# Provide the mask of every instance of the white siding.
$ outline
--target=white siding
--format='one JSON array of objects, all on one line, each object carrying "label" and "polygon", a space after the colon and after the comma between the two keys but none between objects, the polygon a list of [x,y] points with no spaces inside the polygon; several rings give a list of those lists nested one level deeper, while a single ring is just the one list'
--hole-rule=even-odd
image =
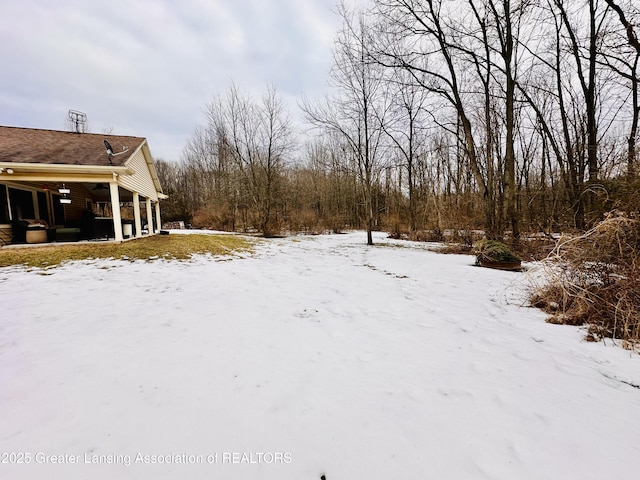
[{"label": "white siding", "polygon": [[157,194],[143,151],[142,147],[127,161],[127,166],[136,172],[132,175],[120,175],[117,182],[123,187],[132,192],[137,192],[143,196],[154,201],[158,200]]}]

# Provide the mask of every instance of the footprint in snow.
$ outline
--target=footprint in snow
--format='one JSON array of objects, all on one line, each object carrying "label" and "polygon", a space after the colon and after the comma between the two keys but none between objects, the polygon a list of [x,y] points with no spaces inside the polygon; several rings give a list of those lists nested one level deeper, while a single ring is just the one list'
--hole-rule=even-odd
[{"label": "footprint in snow", "polygon": [[317,309],[309,308],[305,308],[300,312],[296,314],[297,317],[302,318],[310,318],[314,317],[319,313]]},{"label": "footprint in snow", "polygon": [[460,388],[442,387],[437,389],[441,396],[446,397],[473,397],[473,393],[471,391]]}]

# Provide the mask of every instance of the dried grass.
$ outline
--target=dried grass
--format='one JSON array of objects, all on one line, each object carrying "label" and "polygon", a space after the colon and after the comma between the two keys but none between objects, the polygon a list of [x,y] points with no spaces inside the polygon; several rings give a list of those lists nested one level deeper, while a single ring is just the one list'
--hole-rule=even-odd
[{"label": "dried grass", "polygon": [[594,341],[609,338],[622,340],[624,347],[633,348],[640,345],[640,221],[635,216],[613,211],[604,220],[582,235],[570,238],[562,238],[546,260],[545,284],[536,288],[530,299],[532,305],[542,309],[551,315],[547,320],[551,323],[589,326],[587,339]]},{"label": "dried grass", "polygon": [[53,267],[69,261],[107,258],[120,259],[132,261],[139,260],[151,261],[161,259],[174,260],[184,260],[189,259],[196,254],[229,255],[244,251],[250,251],[256,240],[236,235],[212,235],[196,234],[182,235],[158,235],[121,243],[107,243],[87,242],[72,244],[57,244],[40,247],[0,249],[0,267],[19,265],[30,267],[45,268]]},{"label": "dried grass", "polygon": [[473,254],[472,247],[466,244],[454,243],[447,243],[442,248],[435,250],[438,253],[445,254],[468,255]]}]

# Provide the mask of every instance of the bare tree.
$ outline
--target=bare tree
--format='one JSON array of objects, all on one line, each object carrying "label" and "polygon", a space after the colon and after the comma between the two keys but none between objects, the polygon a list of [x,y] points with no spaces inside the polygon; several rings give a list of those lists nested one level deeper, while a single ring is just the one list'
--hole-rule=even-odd
[{"label": "bare tree", "polygon": [[511,2],[511,0],[503,0],[499,2],[492,0],[488,0],[488,7],[492,13],[499,46],[498,52],[502,60],[502,69],[505,82],[504,86],[505,92],[505,149],[503,183],[505,193],[507,217],[512,228],[512,234],[514,238],[518,239],[520,235],[519,218],[516,195],[516,176],[515,139],[516,132],[515,125],[515,112],[517,64],[515,37],[520,18],[527,7],[525,2]]},{"label": "bare tree", "polygon": [[456,30],[448,23],[453,16],[450,9],[455,8],[440,0],[376,0],[377,13],[381,19],[382,33],[372,56],[382,65],[393,68],[402,68],[412,73],[414,80],[427,90],[440,98],[454,113],[460,128],[448,129],[456,133],[460,132],[464,147],[464,154],[483,201],[484,223],[487,233],[493,232],[495,227],[495,205],[479,155],[476,134],[469,110],[468,94],[472,90],[471,85],[467,85],[466,65],[461,62]]},{"label": "bare tree", "polygon": [[331,74],[331,81],[334,88],[334,95],[325,99],[323,103],[312,105],[307,102],[302,106],[308,121],[313,125],[328,133],[339,134],[348,146],[362,187],[367,233],[367,244],[373,245],[372,233],[374,226],[374,206],[373,202],[374,186],[381,164],[384,132],[381,127],[388,108],[384,82],[378,66],[370,62],[367,53],[371,42],[370,31],[363,12],[353,13],[342,3],[338,10],[343,22],[335,44],[334,65]]},{"label": "bare tree", "polygon": [[626,161],[628,176],[637,175],[637,145],[640,114],[637,35],[638,8],[629,0],[375,0],[372,10],[349,10],[344,3],[337,8],[343,24],[336,38],[329,96],[318,102],[302,101],[306,118],[322,135],[307,149],[304,163],[288,164],[292,139],[287,115],[273,89],[256,101],[234,87],[208,105],[208,124],[195,131],[175,172],[175,182],[190,209],[213,211],[211,223],[217,225],[229,218],[233,229],[238,214],[244,229],[254,226],[268,235],[285,226],[306,231],[339,230],[346,225],[367,228],[367,243],[373,243],[372,230],[380,225],[419,234],[421,228],[433,228],[436,233],[449,228],[483,227],[488,237],[500,236],[510,229],[514,237],[527,228],[583,227],[603,213],[603,202],[590,193],[618,175]]},{"label": "bare tree", "polygon": [[568,38],[568,45],[575,63],[575,70],[582,92],[586,117],[587,153],[589,180],[594,181],[598,179],[598,129],[597,116],[596,75],[598,48],[598,42],[604,17],[598,18],[597,0],[588,0],[588,21],[589,25],[586,45],[581,42],[578,36],[578,28],[572,21],[566,5],[567,0],[554,0],[555,7],[559,13],[561,21],[564,26],[564,30]]},{"label": "bare tree", "polygon": [[386,121],[380,121],[381,126],[399,153],[402,170],[407,171],[407,179],[409,222],[409,233],[412,238],[417,230],[417,203],[415,171],[417,158],[424,143],[424,136],[421,131],[425,129],[422,121],[425,114],[424,108],[427,100],[427,91],[414,81],[412,76],[406,70],[402,69],[394,73],[393,77],[387,80],[392,84],[390,91],[391,101],[391,111]]},{"label": "bare tree", "polygon": [[[636,164],[637,150],[636,146],[640,116],[640,43],[634,26],[628,18],[633,15],[640,19],[640,10],[636,7],[635,12],[631,11],[631,5],[627,6],[629,13],[625,13],[621,6],[612,0],[606,0],[607,4],[611,7],[617,16],[621,25],[624,29],[624,33],[616,35],[614,31],[612,40],[603,53],[604,64],[624,80],[629,91],[631,99],[631,122],[627,139],[627,173],[630,178],[636,177],[637,169]],[[626,37],[627,41],[626,45],[621,41],[621,37]]]},{"label": "bare tree", "polygon": [[207,106],[209,129],[214,138],[206,145],[215,149],[219,166],[221,161],[231,161],[237,171],[237,181],[235,193],[240,204],[250,203],[255,210],[259,229],[267,236],[273,234],[274,208],[278,193],[278,183],[292,146],[290,120],[274,88],[269,88],[259,103],[242,94],[237,87],[232,86],[225,98],[219,96]]},{"label": "bare tree", "polygon": [[637,30],[628,18],[621,6],[614,0],[605,0],[609,7],[610,7],[615,11],[619,18],[620,22],[625,29],[625,30],[629,44],[640,54],[640,41],[638,38]]},{"label": "bare tree", "polygon": [[168,199],[163,200],[163,217],[165,221],[172,221],[181,220],[189,222],[191,219],[192,213],[196,208],[188,201],[189,197],[193,197],[192,182],[184,182],[184,164],[155,159],[154,163],[160,182],[163,187],[164,192],[168,195]]}]

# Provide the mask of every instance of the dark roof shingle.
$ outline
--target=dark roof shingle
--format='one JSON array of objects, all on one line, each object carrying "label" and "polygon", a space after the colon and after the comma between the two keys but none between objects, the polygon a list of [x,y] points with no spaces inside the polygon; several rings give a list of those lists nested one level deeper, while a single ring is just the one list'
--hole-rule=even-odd
[{"label": "dark roof shingle", "polygon": [[[0,162],[50,164],[73,165],[122,166],[146,139],[137,137],[84,133],[80,134],[71,132],[0,126]],[[111,164],[104,143],[104,139],[109,142],[116,154],[123,151],[124,146],[127,150],[125,154],[113,156]]]}]

